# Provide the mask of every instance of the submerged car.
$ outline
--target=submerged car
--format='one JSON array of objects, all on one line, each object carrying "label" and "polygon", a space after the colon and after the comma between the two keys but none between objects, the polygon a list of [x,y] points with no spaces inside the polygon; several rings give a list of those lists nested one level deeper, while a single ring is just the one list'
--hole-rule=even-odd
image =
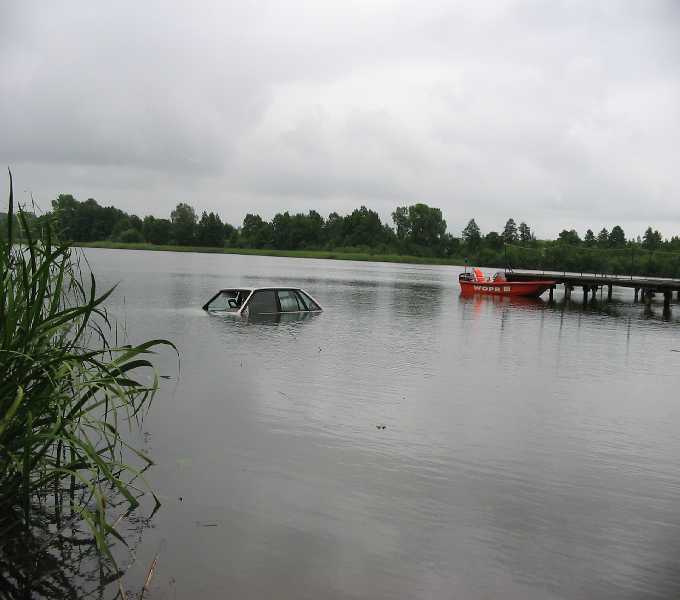
[{"label": "submerged car", "polygon": [[276,315],[286,313],[301,313],[320,312],[322,309],[318,302],[306,291],[300,288],[231,288],[221,290],[214,295],[209,301],[204,304],[203,309],[210,312],[234,314],[238,316],[253,315]]}]

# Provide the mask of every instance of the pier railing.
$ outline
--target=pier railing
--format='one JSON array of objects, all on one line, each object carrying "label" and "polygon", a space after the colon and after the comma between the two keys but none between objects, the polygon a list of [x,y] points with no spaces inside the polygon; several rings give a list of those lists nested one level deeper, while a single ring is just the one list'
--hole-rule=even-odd
[{"label": "pier railing", "polygon": [[607,276],[632,277],[638,276],[651,277],[680,278],[680,253],[647,250],[635,245],[609,249],[561,244],[539,245],[533,246],[506,244],[504,248],[504,257],[507,269],[522,269],[542,272],[575,273]]}]

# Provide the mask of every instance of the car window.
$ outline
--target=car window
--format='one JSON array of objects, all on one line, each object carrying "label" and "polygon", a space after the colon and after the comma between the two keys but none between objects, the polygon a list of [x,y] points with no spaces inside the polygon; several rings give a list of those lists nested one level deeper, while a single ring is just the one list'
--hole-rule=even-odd
[{"label": "car window", "polygon": [[296,312],[301,310],[305,310],[307,309],[300,305],[296,295],[293,290],[279,290],[278,293],[279,300],[282,312]]},{"label": "car window", "polygon": [[248,308],[252,314],[272,314],[278,312],[278,307],[274,290],[259,290],[254,293],[252,298],[248,304]]},{"label": "car window", "polygon": [[306,306],[307,304],[308,310],[314,311],[321,310],[320,306],[307,294],[299,290],[298,293],[304,299]]},{"label": "car window", "polygon": [[238,307],[243,300],[239,301],[239,290],[226,290],[221,292],[214,298],[210,301],[207,307],[208,311],[234,311],[238,309]]},{"label": "car window", "polygon": [[305,299],[305,297],[303,294],[296,290],[295,293],[296,296],[301,309],[305,311],[309,310],[309,306]]}]

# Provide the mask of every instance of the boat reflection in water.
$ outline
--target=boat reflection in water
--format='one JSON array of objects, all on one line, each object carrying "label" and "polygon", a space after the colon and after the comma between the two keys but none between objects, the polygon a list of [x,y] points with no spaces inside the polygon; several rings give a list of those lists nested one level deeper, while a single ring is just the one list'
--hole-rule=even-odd
[{"label": "boat reflection in water", "polygon": [[584,304],[576,300],[569,300],[561,296],[553,302],[539,298],[517,296],[513,297],[494,295],[475,294],[471,295],[459,294],[459,305],[466,310],[471,309],[475,318],[481,316],[484,306],[494,311],[499,310],[504,313],[509,310],[524,311],[541,311],[557,312],[562,315],[569,314],[581,316],[589,315],[596,318],[604,316],[618,318],[651,320],[663,322],[680,322],[680,311],[667,313],[658,310],[659,306],[651,305],[643,305],[616,300],[612,302],[605,301],[601,299],[588,302]]},{"label": "boat reflection in water", "polygon": [[496,307],[515,307],[526,310],[539,310],[549,306],[549,303],[539,298],[534,297],[516,296],[485,295],[479,294],[469,295],[467,294],[460,294],[459,301],[463,306],[470,305],[475,313],[479,313],[483,306],[492,305]]},{"label": "boat reflection in water", "polygon": [[[478,301],[491,301],[492,303],[504,306],[516,306],[530,309],[534,309],[549,306],[549,302],[537,297],[513,296],[512,297],[504,296],[497,296],[489,295],[487,296],[481,295],[471,297]],[[464,301],[467,298],[463,298]]]}]

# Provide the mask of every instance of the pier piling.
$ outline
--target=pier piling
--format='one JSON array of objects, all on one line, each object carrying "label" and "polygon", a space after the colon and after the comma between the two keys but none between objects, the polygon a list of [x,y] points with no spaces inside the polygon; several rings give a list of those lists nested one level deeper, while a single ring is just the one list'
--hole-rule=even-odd
[{"label": "pier piling", "polygon": [[[575,287],[581,287],[583,294],[583,304],[587,304],[589,300],[593,303],[597,301],[597,292],[600,291],[600,299],[604,301],[604,288],[607,287],[606,302],[612,301],[614,287],[632,288],[634,292],[634,303],[643,302],[649,311],[652,306],[652,300],[656,294],[664,295],[664,311],[668,311],[674,298],[674,292],[680,302],[680,278],[675,279],[635,276],[626,277],[600,274],[546,272],[541,275],[553,283],[550,289],[550,303],[555,299],[554,290],[557,285],[564,285],[564,302],[570,302]],[[513,270],[507,274],[509,281],[534,281],[537,273],[530,271],[519,271]]]}]

